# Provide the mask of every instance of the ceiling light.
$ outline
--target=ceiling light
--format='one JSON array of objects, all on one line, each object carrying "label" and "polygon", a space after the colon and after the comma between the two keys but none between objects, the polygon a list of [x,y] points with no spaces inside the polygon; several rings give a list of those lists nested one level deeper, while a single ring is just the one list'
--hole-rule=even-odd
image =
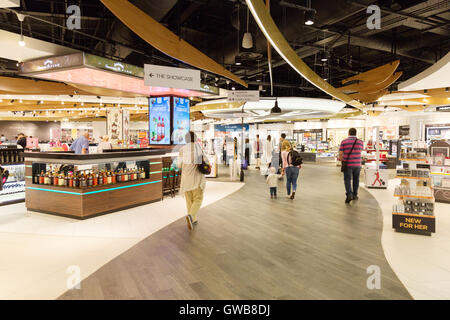
[{"label": "ceiling light", "polygon": [[309,11],[305,11],[305,25],[313,25],[314,23],[315,12],[313,11],[307,10]]},{"label": "ceiling light", "polygon": [[65,104],[64,101],[61,101],[61,104],[64,105]]},{"label": "ceiling light", "polygon": [[81,102],[81,106],[84,106],[84,102]]},{"label": "ceiling light", "polygon": [[242,47],[246,49],[249,49],[253,47],[253,41],[252,34],[249,32],[245,32],[243,38],[242,43]]},{"label": "ceiling light", "polygon": [[23,103],[23,100],[21,99],[20,98],[19,103]]},{"label": "ceiling light", "polygon": [[282,110],[279,108],[277,99],[276,99],[274,107],[271,109],[270,113],[273,114],[281,114]]}]

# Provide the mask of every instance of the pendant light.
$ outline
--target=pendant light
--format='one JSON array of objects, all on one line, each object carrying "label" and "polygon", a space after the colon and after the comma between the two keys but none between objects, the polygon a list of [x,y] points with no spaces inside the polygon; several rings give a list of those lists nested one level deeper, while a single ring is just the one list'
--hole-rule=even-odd
[{"label": "pendant light", "polygon": [[23,29],[22,24],[24,20],[25,16],[23,14],[17,13],[18,20],[20,21],[20,39],[18,43],[22,48],[23,46],[24,48],[25,44],[23,33]]},{"label": "pendant light", "polygon": [[283,111],[279,108],[277,98],[276,99],[275,104],[273,108],[271,110],[271,114],[281,114],[282,112]]},{"label": "pendant light", "polygon": [[311,9],[311,0],[308,0],[308,9],[310,10],[305,11],[305,25],[312,25],[314,24],[315,10]]},{"label": "pendant light", "polygon": [[246,49],[249,49],[253,47],[253,40],[252,35],[249,31],[249,8],[247,8],[247,32],[245,33],[244,34],[242,42],[242,47]]}]

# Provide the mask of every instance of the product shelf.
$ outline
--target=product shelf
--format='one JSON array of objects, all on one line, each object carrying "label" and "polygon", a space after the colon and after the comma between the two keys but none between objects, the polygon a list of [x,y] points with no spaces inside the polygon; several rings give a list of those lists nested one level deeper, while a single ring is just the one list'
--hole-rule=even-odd
[{"label": "product shelf", "polygon": [[434,199],[434,197],[432,196],[426,196],[410,195],[394,195],[395,197],[406,198],[410,198],[427,199]]},{"label": "product shelf", "polygon": [[406,213],[393,212],[392,214],[395,215],[402,215],[409,216],[430,218],[434,218],[435,220],[435,216],[433,215],[422,215]]},{"label": "product shelf", "polygon": [[410,159],[400,158],[399,161],[422,161],[426,162],[429,160],[425,159]]},{"label": "product shelf", "polygon": [[429,181],[432,179],[428,177],[418,177],[402,176],[397,176],[394,178],[403,179],[408,179],[421,180],[425,180]]}]

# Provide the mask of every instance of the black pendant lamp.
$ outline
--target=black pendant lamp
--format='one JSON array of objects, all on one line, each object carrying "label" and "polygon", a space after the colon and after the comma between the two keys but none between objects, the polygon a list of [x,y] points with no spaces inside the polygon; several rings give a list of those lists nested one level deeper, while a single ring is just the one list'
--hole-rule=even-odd
[{"label": "black pendant lamp", "polygon": [[279,108],[277,98],[276,99],[275,104],[273,108],[271,110],[271,114],[281,114],[282,112],[283,111]]}]

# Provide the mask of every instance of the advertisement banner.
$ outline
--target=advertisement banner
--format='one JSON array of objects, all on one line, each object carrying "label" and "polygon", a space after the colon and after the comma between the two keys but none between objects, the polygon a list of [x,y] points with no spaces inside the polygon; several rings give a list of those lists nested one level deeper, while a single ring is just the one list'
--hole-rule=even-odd
[{"label": "advertisement banner", "polygon": [[171,116],[170,108],[171,104],[170,101],[170,97],[158,97],[154,98],[149,98],[149,134],[150,144],[166,145],[170,145],[170,137],[171,123],[170,114]]},{"label": "advertisement banner", "polygon": [[29,73],[49,71],[57,69],[68,68],[75,67],[83,65],[83,53],[68,54],[70,55],[59,56],[33,60],[21,63],[19,67],[21,74]]},{"label": "advertisement banner", "polygon": [[189,132],[190,128],[190,100],[186,98],[174,97],[173,125],[173,130],[172,139],[174,144],[186,144],[185,137],[188,132]]},{"label": "advertisement banner", "polygon": [[[224,136],[226,135],[230,135],[231,132],[242,132],[242,124],[234,124],[230,125],[214,125],[215,136],[218,137]],[[249,130],[249,124],[244,124],[244,132],[248,132]]]}]

